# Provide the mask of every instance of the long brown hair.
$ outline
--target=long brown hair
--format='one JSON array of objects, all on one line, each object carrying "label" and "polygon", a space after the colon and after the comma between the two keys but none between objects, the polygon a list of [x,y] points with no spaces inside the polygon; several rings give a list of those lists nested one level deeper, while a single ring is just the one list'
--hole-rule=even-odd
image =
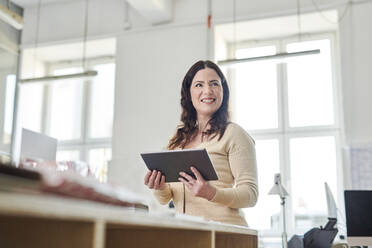
[{"label": "long brown hair", "polygon": [[208,122],[211,128],[202,134],[208,136],[213,135],[212,138],[219,134],[218,140],[221,139],[226,129],[229,119],[228,109],[229,91],[226,79],[219,67],[214,63],[208,60],[204,61],[200,60],[190,67],[183,80],[181,92],[181,105],[182,109],[181,120],[182,124],[178,126],[177,133],[169,140],[168,149],[174,149],[179,147],[184,148],[196,133],[198,129],[197,122],[197,114],[191,100],[190,88],[195,74],[200,70],[208,68],[215,70],[219,77],[220,77],[223,90],[223,99],[220,107],[212,116],[212,117]]}]

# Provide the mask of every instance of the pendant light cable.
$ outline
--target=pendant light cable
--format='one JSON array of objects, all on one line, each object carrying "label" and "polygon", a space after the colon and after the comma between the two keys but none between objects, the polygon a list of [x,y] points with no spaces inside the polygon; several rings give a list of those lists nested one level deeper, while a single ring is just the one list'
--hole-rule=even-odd
[{"label": "pendant light cable", "polygon": [[232,58],[236,58],[237,37],[236,22],[236,0],[233,0],[233,49],[232,49],[233,51]]},{"label": "pendant light cable", "polygon": [[35,38],[34,59],[35,63],[34,64],[34,74],[33,78],[21,79],[19,83],[29,83],[42,82],[47,83],[59,80],[64,80],[74,78],[79,78],[92,77],[97,76],[98,72],[94,70],[90,71],[87,70],[87,62],[86,58],[87,48],[88,23],[88,18],[89,0],[85,0],[85,9],[84,24],[83,37],[82,62],[83,72],[81,73],[70,74],[54,76],[39,77],[35,77],[35,72],[37,57],[37,51],[39,40],[39,32],[40,18],[41,0],[39,0],[37,10],[37,14],[36,33]]},{"label": "pendant light cable", "polygon": [[319,6],[315,1],[316,0],[311,0],[312,3],[317,12],[318,12],[323,19],[331,24],[339,24],[345,17],[347,13],[351,8],[352,4],[352,0],[350,0],[346,3],[343,11],[341,15],[337,19],[336,21],[333,21],[328,18],[323,12]]},{"label": "pendant light cable", "polygon": [[38,1],[37,9],[36,20],[35,37],[34,47],[33,56],[34,61],[33,68],[33,77],[37,76],[36,75],[36,70],[37,54],[39,39],[39,32],[40,20],[41,4],[41,0]]},{"label": "pendant light cable", "polygon": [[87,40],[88,28],[88,14],[89,4],[89,0],[86,0],[85,3],[85,13],[84,24],[83,41],[83,50],[82,61],[82,65],[84,72],[87,68],[86,53],[86,47]]},{"label": "pendant light cable", "polygon": [[301,15],[301,9],[300,0],[297,0],[297,19],[298,35],[298,42],[302,42],[302,33],[301,29],[302,31]]}]

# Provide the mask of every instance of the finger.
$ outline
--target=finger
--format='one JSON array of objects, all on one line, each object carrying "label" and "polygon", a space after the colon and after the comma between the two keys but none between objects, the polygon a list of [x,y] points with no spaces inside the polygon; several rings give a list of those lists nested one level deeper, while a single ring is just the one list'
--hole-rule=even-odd
[{"label": "finger", "polygon": [[205,181],[201,174],[200,173],[195,167],[191,167],[191,170],[197,179],[197,180],[202,182]]},{"label": "finger", "polygon": [[162,172],[158,171],[155,179],[154,186],[156,189],[159,188],[159,185],[161,177],[161,173]]},{"label": "finger", "polygon": [[178,180],[185,184],[190,190],[192,188],[192,184],[185,180],[185,179],[181,177],[179,178],[178,179]]},{"label": "finger", "polygon": [[190,190],[191,190],[193,186],[184,179],[182,178],[178,179]]},{"label": "finger", "polygon": [[149,170],[146,174],[144,180],[144,184],[147,185],[149,181],[149,179],[151,175],[152,171]]},{"label": "finger", "polygon": [[195,179],[191,177],[191,176],[184,172],[180,172],[179,174],[183,177],[190,182],[194,181]]},{"label": "finger", "polygon": [[152,172],[152,173],[150,177],[148,186],[151,190],[154,186],[154,182],[157,174],[157,171],[155,170],[153,171]]},{"label": "finger", "polygon": [[165,183],[165,178],[164,174],[161,178],[160,186],[164,185]]}]

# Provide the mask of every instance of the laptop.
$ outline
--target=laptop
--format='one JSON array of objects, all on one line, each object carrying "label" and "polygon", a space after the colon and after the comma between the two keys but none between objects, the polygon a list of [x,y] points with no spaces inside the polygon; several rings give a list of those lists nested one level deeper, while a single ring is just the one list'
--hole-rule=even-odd
[{"label": "laptop", "polygon": [[36,132],[23,128],[22,130],[21,143],[20,155],[21,159],[29,159],[51,161],[56,161],[57,142],[58,143],[57,139],[51,137],[40,133]]}]

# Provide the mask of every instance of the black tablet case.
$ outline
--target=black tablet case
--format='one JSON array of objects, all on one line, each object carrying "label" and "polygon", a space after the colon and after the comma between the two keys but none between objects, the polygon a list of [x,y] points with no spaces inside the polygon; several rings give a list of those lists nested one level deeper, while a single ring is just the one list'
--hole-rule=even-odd
[{"label": "black tablet case", "polygon": [[141,157],[142,157],[146,165],[149,170],[156,170],[161,172],[165,177],[166,182],[179,182],[178,178],[181,171],[185,172],[191,176],[195,177],[190,169],[191,165],[195,167],[206,181],[213,180],[218,180],[217,174],[206,150],[207,149],[187,149],[183,150],[178,150],[166,151],[151,153],[141,153]]}]

